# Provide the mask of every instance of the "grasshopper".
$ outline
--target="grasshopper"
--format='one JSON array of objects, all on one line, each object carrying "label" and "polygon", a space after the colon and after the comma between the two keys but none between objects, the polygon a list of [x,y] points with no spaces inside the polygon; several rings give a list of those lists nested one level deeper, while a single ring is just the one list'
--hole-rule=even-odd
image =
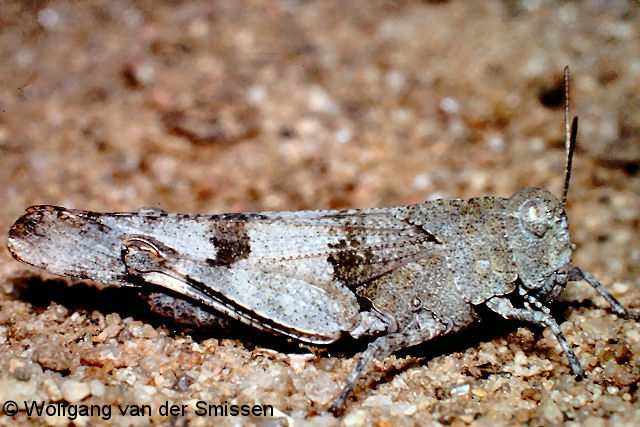
[{"label": "grasshopper", "polygon": [[509,198],[479,197],[467,200],[443,199],[411,205],[388,208],[204,215],[171,213],[147,208],[128,213],[99,213],[52,206],[33,206],[9,229],[8,249],[17,260],[53,273],[116,286],[137,286],[153,310],[192,325],[224,325],[229,318],[262,330],[313,345],[327,345],[345,337],[371,341],[330,410],[338,414],[352,390],[373,360],[382,360],[395,351],[465,329],[477,321],[486,308],[506,319],[522,321],[549,328],[554,333],[576,377],[585,378],[584,370],[547,307],[561,293],[569,281],[586,280],[624,318],[640,319],[640,313],[626,309],[590,274],[572,265],[572,248],[565,209],[578,124],[577,116],[569,122],[569,71],[565,68],[565,99],[566,162],[564,189],[560,200],[540,187],[520,190]]}]

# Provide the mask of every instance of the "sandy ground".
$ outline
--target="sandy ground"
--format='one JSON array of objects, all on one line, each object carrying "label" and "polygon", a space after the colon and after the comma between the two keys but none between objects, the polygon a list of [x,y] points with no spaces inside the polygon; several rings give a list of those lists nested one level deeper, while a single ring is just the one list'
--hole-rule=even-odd
[{"label": "sandy ground", "polygon": [[[179,212],[228,212],[394,206],[443,197],[508,196],[522,187],[542,186],[559,195],[564,163],[561,73],[567,63],[573,74],[573,111],[580,116],[580,133],[568,208],[577,265],[595,274],[626,306],[640,307],[640,24],[636,1],[588,1],[572,4],[536,0],[476,2],[264,1],[240,2],[1,2],[0,7],[0,230],[7,230],[29,205],[45,203],[98,211],[130,211],[146,205]],[[576,383],[552,333],[491,319],[468,333],[415,347],[376,364],[348,402],[343,418],[333,418],[326,409],[354,366],[364,344],[340,344],[316,357],[286,341],[241,330],[230,334],[184,330],[147,311],[134,292],[126,289],[99,289],[85,282],[73,286],[12,260],[3,233],[0,249],[0,402],[17,401],[21,410],[13,417],[0,414],[0,422],[67,424],[73,416],[27,415],[23,402],[100,405],[103,412],[73,420],[75,424],[114,423],[301,425],[529,424],[636,425],[640,420],[640,331],[637,322],[619,319],[586,284],[571,284],[553,310],[590,378]],[[198,400],[213,404],[269,404],[276,408],[273,417],[206,418],[195,413]],[[147,404],[152,414],[119,415],[118,407]],[[187,410],[162,415],[162,404],[168,401]]]}]

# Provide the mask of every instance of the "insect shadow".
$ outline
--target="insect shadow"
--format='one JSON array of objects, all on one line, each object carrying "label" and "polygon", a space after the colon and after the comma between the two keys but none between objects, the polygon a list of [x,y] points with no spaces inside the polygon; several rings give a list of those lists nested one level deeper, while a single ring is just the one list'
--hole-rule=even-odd
[{"label": "insect shadow", "polygon": [[68,279],[46,278],[34,275],[13,277],[11,281],[15,288],[14,297],[31,304],[35,313],[39,314],[43,312],[53,303],[63,306],[69,310],[89,314],[96,310],[104,314],[113,313],[118,313],[121,318],[131,317],[154,326],[167,325],[166,320],[161,320],[159,315],[149,311],[145,303],[139,298],[136,290],[129,288],[109,288],[99,289],[94,285],[80,280]]}]

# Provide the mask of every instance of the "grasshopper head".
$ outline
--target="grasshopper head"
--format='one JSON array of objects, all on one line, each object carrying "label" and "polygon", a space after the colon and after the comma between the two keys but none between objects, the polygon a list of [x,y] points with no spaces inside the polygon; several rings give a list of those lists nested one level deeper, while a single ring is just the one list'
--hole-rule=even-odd
[{"label": "grasshopper head", "polygon": [[578,120],[576,116],[569,122],[569,70],[566,66],[564,70],[565,88],[565,136],[566,157],[564,186],[561,201],[548,191],[538,188],[529,188],[518,191],[507,201],[505,220],[506,237],[508,246],[513,256],[521,283],[521,293],[535,297],[538,301],[549,302],[562,292],[568,281],[572,267],[572,256],[570,236],[565,208],[571,173],[572,159],[577,136]]},{"label": "grasshopper head", "polygon": [[567,216],[561,203],[556,197],[546,190],[538,188],[529,188],[518,191],[507,202],[505,221],[507,243],[517,269],[519,278],[526,293],[534,296],[541,301],[551,301],[562,291],[568,280],[568,276],[572,266],[572,257],[571,244]]}]

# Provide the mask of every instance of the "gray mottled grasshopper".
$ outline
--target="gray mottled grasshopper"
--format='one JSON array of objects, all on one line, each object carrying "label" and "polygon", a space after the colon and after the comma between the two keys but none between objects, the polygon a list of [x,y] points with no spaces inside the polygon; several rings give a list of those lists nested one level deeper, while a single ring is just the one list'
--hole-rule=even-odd
[{"label": "gray mottled grasshopper", "polygon": [[152,309],[194,324],[222,324],[224,318],[233,318],[248,325],[315,345],[330,344],[344,336],[372,340],[331,409],[337,413],[372,359],[381,360],[397,350],[464,329],[476,321],[483,306],[503,317],[549,327],[557,338],[576,377],[586,374],[546,306],[561,293],[568,281],[587,280],[623,318],[640,318],[619,304],[593,276],[572,265],[572,252],[565,206],[577,129],[577,117],[570,125],[568,117],[568,69],[565,69],[566,93],[565,119],[567,154],[564,191],[560,200],[542,188],[523,189],[509,198],[482,197],[465,200],[437,200],[404,207],[356,210],[279,212],[210,215],[176,214],[148,208],[132,213],[99,213],[48,206],[33,206],[10,228],[8,246],[15,259],[51,272],[117,286],[141,286]]}]

